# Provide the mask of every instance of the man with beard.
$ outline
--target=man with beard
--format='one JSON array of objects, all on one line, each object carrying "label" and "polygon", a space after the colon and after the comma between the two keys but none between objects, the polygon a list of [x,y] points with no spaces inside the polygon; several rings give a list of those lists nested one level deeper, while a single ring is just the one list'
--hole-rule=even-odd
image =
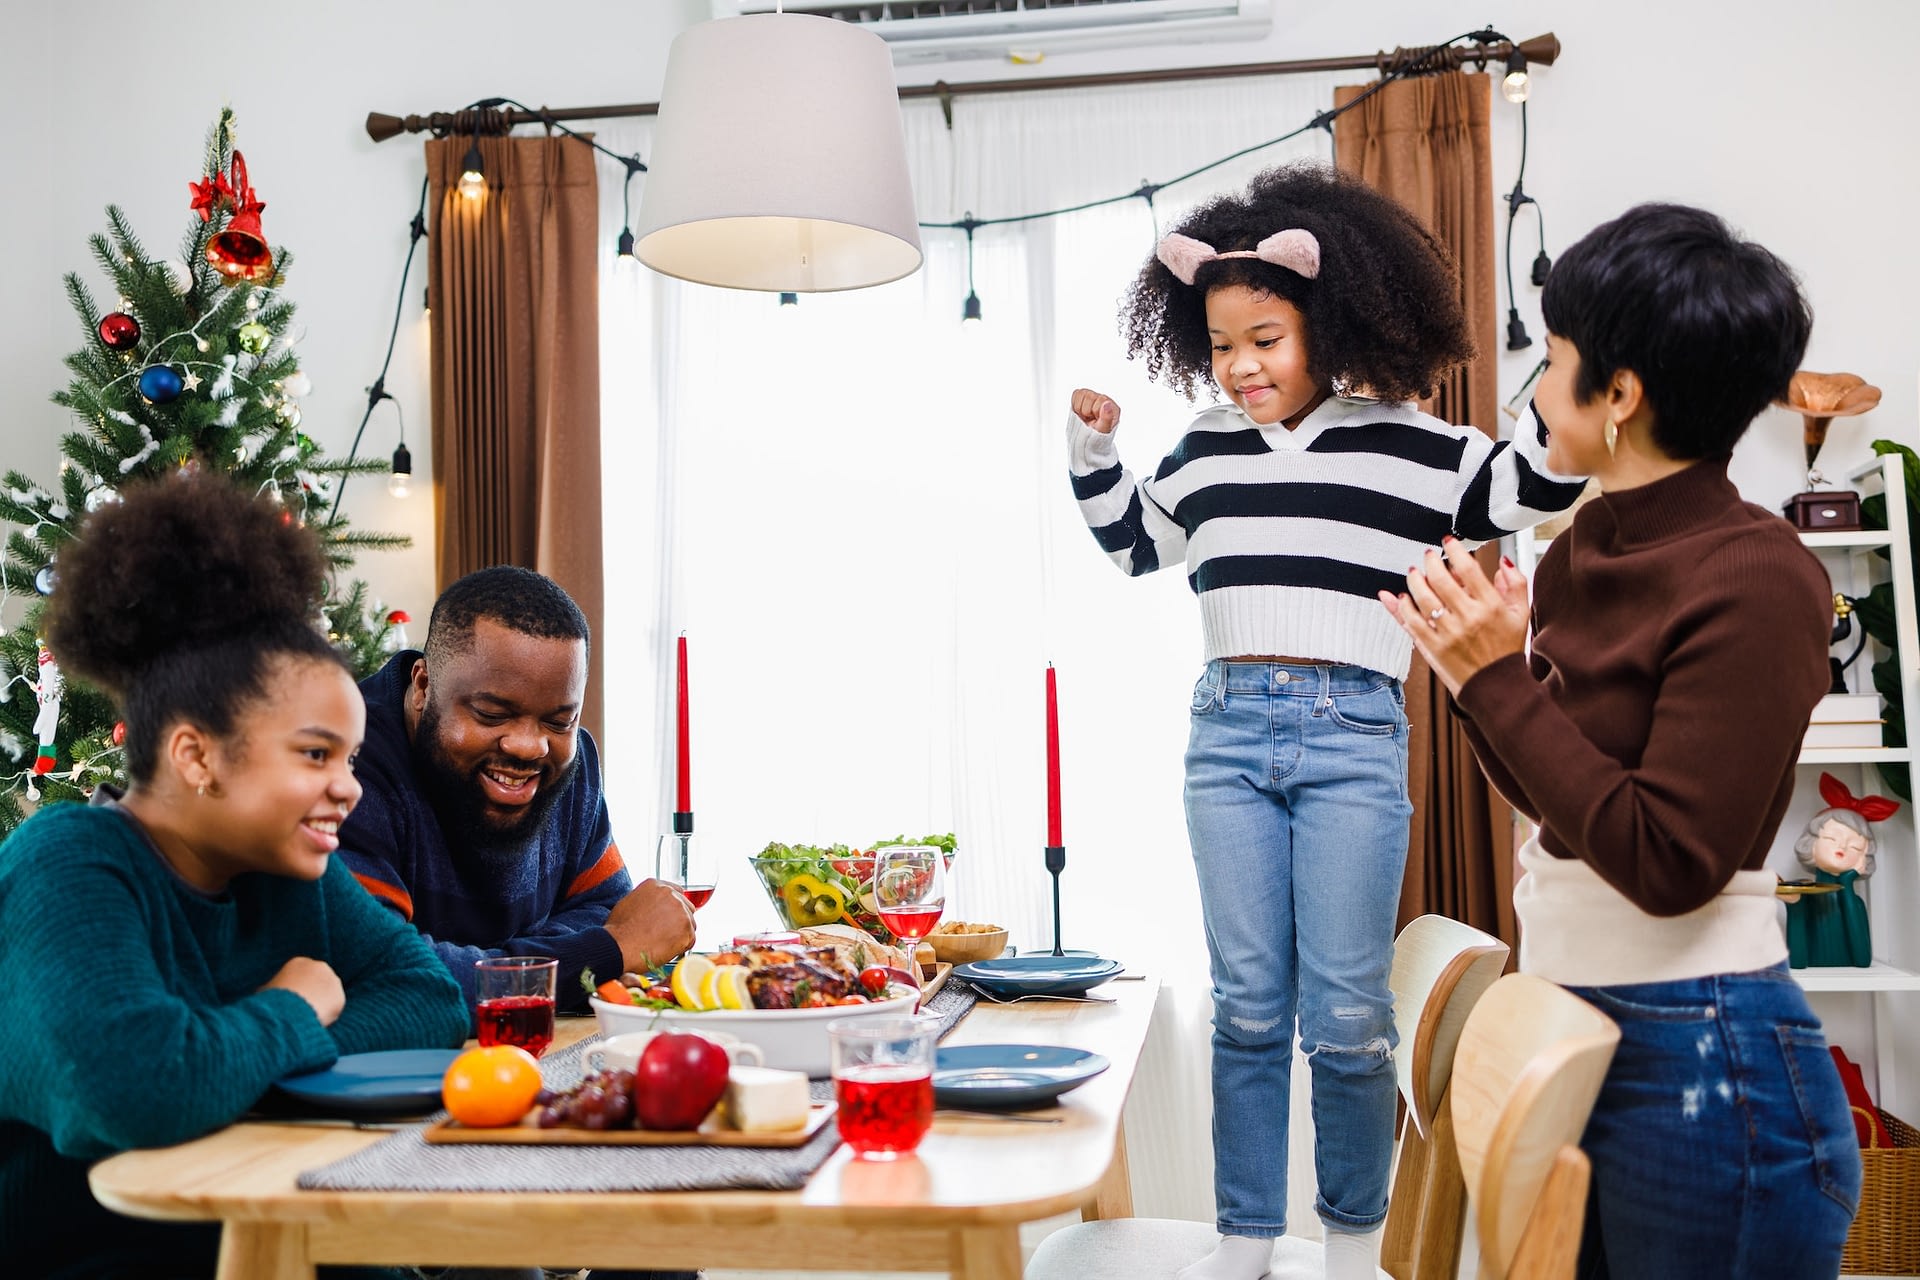
[{"label": "man with beard", "polygon": [[430,619],[425,651],[402,651],[360,685],[367,708],[367,732],[356,770],[364,791],[360,804],[340,830],[341,854],[366,889],[419,928],[473,1003],[475,962],[489,954],[557,957],[559,1007],[584,1008],[583,971],[603,980],[675,959],[694,942],[693,908],[676,889],[651,879],[634,886],[611,835],[595,742],[577,723],[586,681],[589,629],[579,608],[555,582],[529,570],[500,565],[465,576],[440,595]]}]

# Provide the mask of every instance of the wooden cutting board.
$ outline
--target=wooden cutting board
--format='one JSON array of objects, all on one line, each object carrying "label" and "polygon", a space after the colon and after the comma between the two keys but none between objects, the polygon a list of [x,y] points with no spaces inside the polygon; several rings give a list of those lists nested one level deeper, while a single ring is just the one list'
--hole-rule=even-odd
[{"label": "wooden cutting board", "polygon": [[494,1128],[470,1128],[448,1118],[428,1127],[422,1135],[426,1143],[443,1144],[658,1146],[700,1146],[786,1148],[805,1146],[837,1109],[837,1103],[813,1103],[804,1128],[778,1133],[744,1132],[718,1125],[712,1117],[699,1129],[686,1131],[628,1130],[592,1130],[570,1127],[541,1128],[536,1124],[539,1108],[534,1109],[517,1125]]}]

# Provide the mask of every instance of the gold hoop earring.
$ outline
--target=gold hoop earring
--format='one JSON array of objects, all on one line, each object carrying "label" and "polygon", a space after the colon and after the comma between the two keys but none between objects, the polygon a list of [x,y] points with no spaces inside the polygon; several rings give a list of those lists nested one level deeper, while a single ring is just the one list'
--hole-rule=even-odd
[{"label": "gold hoop earring", "polygon": [[1610,458],[1615,457],[1618,433],[1618,426],[1610,416],[1603,430],[1603,441]]}]

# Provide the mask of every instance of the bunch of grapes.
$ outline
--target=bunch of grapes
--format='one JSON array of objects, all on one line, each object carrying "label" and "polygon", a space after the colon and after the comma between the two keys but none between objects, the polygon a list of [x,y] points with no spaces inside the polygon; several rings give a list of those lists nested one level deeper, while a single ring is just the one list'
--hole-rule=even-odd
[{"label": "bunch of grapes", "polygon": [[561,1092],[542,1089],[534,1101],[540,1108],[537,1124],[541,1128],[574,1127],[598,1131],[634,1128],[633,1077],[632,1071],[615,1069],[591,1073],[572,1089]]}]

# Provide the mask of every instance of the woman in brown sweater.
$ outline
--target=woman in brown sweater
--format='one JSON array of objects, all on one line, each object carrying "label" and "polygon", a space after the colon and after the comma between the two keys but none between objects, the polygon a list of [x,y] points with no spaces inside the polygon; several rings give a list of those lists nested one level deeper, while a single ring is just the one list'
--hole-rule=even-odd
[{"label": "woman in brown sweater", "polygon": [[1571,988],[1619,1023],[1623,1037],[1582,1142],[1594,1165],[1581,1280],[1752,1280],[1834,1276],[1862,1177],[1847,1104],[1818,1021],[1789,971],[1765,859],[1793,788],[1795,762],[1810,711],[1827,686],[1830,587],[1821,566],[1782,519],[1742,500],[1726,474],[1731,449],[1753,418],[1785,389],[1805,349],[1812,316],[1791,271],[1763,247],[1739,240],[1715,215],[1677,205],[1643,205],[1596,229],[1562,256],[1543,292],[1550,364],[1534,396],[1555,472],[1593,475],[1602,490],[1543,557],[1534,586],[1530,656],[1527,583],[1508,564],[1490,581],[1469,556],[1429,550],[1401,596],[1381,598],[1452,692],[1484,769],[1504,796],[1541,827],[1520,853],[1521,967]]}]

